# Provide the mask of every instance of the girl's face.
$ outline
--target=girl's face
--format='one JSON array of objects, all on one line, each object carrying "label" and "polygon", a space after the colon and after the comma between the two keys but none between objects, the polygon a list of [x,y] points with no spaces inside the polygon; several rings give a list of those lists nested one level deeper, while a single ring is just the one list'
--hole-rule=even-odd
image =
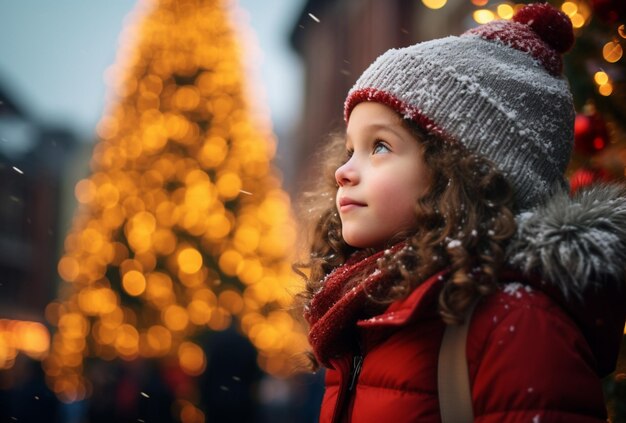
[{"label": "girl's face", "polygon": [[425,194],[430,182],[430,173],[424,162],[422,146],[410,131],[403,125],[401,117],[387,106],[373,102],[362,102],[353,109],[347,127],[346,147],[349,159],[335,171],[335,177],[339,186],[336,198],[336,204],[342,223],[342,235],[346,243],[357,248],[382,248],[393,236],[416,226],[415,206],[418,199]]}]

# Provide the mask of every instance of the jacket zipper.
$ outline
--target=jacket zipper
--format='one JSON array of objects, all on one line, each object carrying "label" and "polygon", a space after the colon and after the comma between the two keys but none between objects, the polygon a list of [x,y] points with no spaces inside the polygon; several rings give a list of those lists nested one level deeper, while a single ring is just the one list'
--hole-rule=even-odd
[{"label": "jacket zipper", "polygon": [[353,397],[353,392],[361,370],[364,356],[360,353],[352,357],[352,363],[348,366],[348,384],[342,388],[337,399],[335,410],[332,420],[334,422],[344,421],[351,413],[349,409],[351,405]]},{"label": "jacket zipper", "polygon": [[351,393],[355,386],[359,376],[362,366],[363,360],[364,358],[362,354],[358,354],[353,357],[353,362],[350,374],[350,383],[348,389]]}]

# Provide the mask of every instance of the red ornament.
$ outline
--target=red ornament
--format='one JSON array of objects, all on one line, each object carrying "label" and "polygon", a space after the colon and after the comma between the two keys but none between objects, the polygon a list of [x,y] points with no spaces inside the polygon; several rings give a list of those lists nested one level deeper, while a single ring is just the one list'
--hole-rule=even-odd
[{"label": "red ornament", "polygon": [[575,119],[574,130],[574,149],[576,153],[587,156],[593,155],[601,151],[608,146],[609,141],[607,128],[603,118],[598,113],[592,114],[577,114]]},{"label": "red ornament", "polygon": [[573,194],[580,189],[591,185],[598,182],[607,182],[611,180],[610,175],[603,169],[595,169],[587,167],[582,167],[577,170],[571,175],[570,180],[570,190],[571,194]]}]

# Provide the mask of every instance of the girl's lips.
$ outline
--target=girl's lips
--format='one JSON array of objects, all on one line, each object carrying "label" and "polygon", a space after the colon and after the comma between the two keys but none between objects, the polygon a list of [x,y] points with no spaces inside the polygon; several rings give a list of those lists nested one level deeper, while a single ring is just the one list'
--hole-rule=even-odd
[{"label": "girl's lips", "polygon": [[348,205],[340,206],[340,211],[341,213],[345,213],[354,209],[363,207],[363,206],[355,204],[346,204]]},{"label": "girl's lips", "polygon": [[340,211],[347,211],[355,208],[364,207],[366,206],[366,204],[346,197],[343,197],[339,199],[339,207]]}]

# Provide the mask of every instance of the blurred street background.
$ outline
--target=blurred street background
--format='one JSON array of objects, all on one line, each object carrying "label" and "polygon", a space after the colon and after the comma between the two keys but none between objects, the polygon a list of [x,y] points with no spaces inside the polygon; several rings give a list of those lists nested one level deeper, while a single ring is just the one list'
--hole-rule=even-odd
[{"label": "blurred street background", "polygon": [[[314,155],[329,134],[343,130],[342,109],[346,93],[366,66],[385,50],[458,33],[493,19],[510,19],[519,4],[493,0],[118,0],[107,2],[20,0],[0,3],[0,422],[315,422],[321,397],[323,374],[305,372],[306,329],[293,310],[293,297],[302,287],[290,264],[303,256],[295,205],[320,157]],[[626,163],[626,62],[624,58],[626,5],[622,0],[550,0],[572,18],[577,41],[565,62],[577,109],[575,154],[568,173],[573,191],[593,182],[623,180]],[[626,418],[626,369],[622,367],[604,383],[614,423]]]}]

